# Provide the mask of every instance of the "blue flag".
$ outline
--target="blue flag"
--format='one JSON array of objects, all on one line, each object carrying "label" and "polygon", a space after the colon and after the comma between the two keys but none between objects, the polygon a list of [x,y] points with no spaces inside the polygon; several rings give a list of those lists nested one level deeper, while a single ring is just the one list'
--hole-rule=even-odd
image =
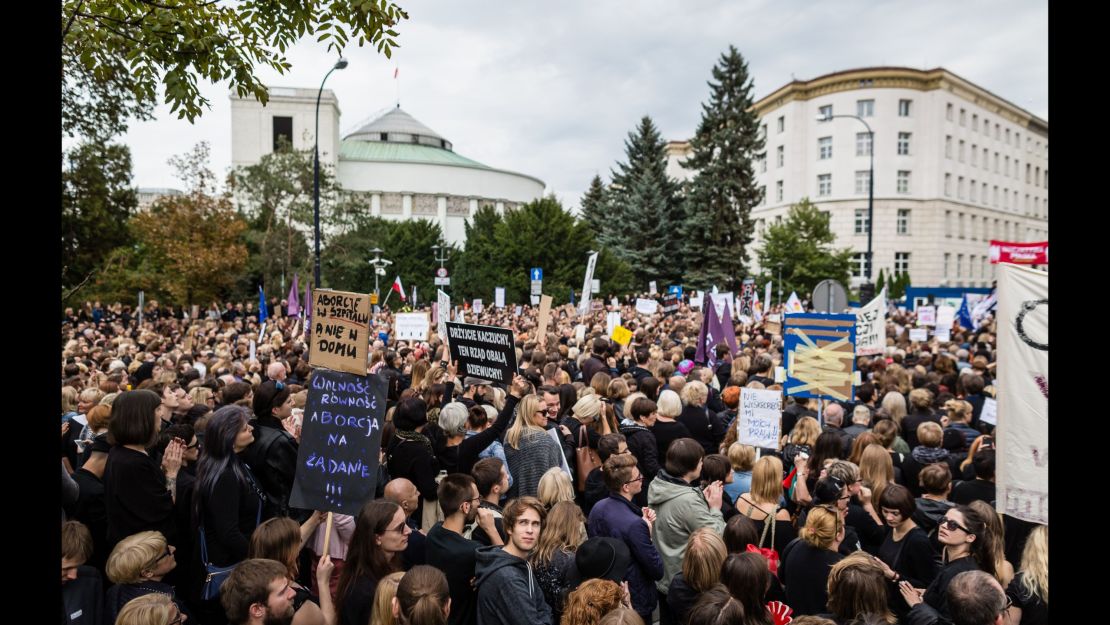
[{"label": "blue flag", "polygon": [[965,294],[957,315],[957,319],[961,327],[969,329],[974,329],[973,323],[966,293]]},{"label": "blue flag", "polygon": [[258,320],[260,324],[264,322],[268,317],[267,308],[263,287],[260,284],[259,291],[260,296],[259,303],[259,307]]}]

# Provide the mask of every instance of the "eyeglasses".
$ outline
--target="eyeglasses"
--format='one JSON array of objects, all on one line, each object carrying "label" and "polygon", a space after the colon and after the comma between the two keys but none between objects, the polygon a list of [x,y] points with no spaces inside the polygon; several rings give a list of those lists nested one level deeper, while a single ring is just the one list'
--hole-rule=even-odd
[{"label": "eyeglasses", "polygon": [[202,444],[199,439],[194,443],[186,446],[186,449],[195,449],[193,448],[200,450]]},{"label": "eyeglasses", "polygon": [[395,532],[403,534],[409,529],[408,525],[403,522],[400,526],[393,528],[389,528],[384,531],[388,532]]},{"label": "eyeglasses", "polygon": [[965,533],[972,534],[972,532],[967,528],[961,525],[954,520],[946,517],[943,521],[939,524],[944,527],[950,531],[953,531],[958,529],[964,531]]},{"label": "eyeglasses", "polygon": [[628,480],[625,484],[630,484],[636,482],[641,482],[644,480],[644,476],[642,474],[638,477],[633,479]]}]

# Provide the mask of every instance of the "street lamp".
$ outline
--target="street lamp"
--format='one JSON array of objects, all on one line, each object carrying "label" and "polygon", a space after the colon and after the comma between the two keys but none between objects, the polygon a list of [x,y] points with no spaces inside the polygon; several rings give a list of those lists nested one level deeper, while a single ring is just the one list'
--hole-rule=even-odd
[{"label": "street lamp", "polygon": [[392,264],[392,261],[381,258],[381,253],[384,251],[379,248],[374,248],[368,251],[376,256],[368,262],[375,268],[375,295],[380,296],[379,289],[378,276],[385,275],[385,267]]},{"label": "street lamp", "polygon": [[441,268],[443,268],[445,261],[450,259],[450,255],[445,255],[449,246],[436,244],[430,247],[437,253],[434,256],[439,263]]},{"label": "street lamp", "polygon": [[861,122],[867,129],[870,141],[870,159],[868,201],[868,233],[865,269],[865,278],[867,283],[871,283],[872,269],[872,246],[873,224],[873,196],[874,174],[874,134],[871,128],[864,119],[855,115],[819,115],[815,118],[818,123],[830,121],[835,118],[852,118]]},{"label": "street lamp", "polygon": [[320,251],[319,187],[319,108],[324,84],[331,73],[337,69],[343,69],[347,67],[348,61],[341,57],[325,76],[318,91],[318,95],[316,103],[315,122],[314,171],[314,250],[315,254],[314,271],[315,284],[318,288],[322,287],[321,280]]}]

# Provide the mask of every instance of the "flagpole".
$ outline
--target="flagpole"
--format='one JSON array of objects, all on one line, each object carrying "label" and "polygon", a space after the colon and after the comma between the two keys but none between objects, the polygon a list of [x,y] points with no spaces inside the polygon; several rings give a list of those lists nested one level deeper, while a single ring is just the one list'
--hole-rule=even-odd
[{"label": "flagpole", "polygon": [[383,309],[386,304],[393,291],[392,287],[387,293],[387,296],[381,305]]}]

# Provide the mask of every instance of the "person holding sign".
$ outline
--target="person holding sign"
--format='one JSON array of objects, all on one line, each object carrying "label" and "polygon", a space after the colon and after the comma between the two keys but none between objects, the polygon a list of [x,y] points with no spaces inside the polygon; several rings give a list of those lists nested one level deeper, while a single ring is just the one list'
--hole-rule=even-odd
[{"label": "person holding sign", "polygon": [[267,500],[263,517],[270,518],[277,516],[295,516],[299,522],[307,519],[309,515],[301,511],[291,515],[289,497],[295,477],[299,443],[286,430],[282,422],[292,415],[293,401],[289,388],[284,383],[271,380],[260,385],[254,393],[253,404],[255,418],[252,422],[255,432],[255,440],[245,452],[244,459],[258,479]]}]

